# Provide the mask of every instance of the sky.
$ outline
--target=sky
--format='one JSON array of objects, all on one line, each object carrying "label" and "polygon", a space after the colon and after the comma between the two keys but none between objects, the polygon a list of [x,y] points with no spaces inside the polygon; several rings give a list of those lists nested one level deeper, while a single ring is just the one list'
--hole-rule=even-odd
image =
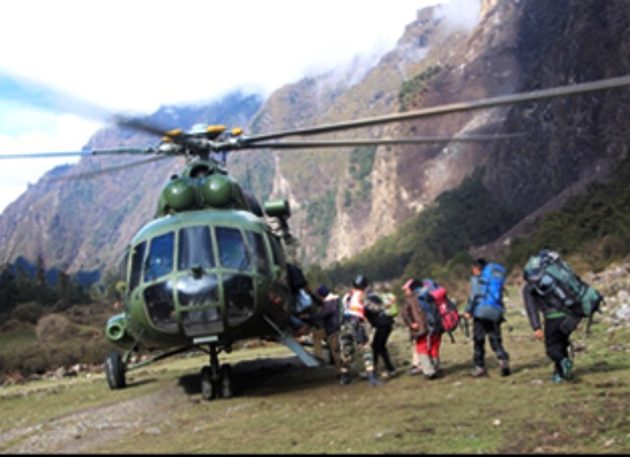
[{"label": "sky", "polygon": [[[2,4],[3,25],[0,29],[0,154],[79,151],[96,130],[105,125],[98,117],[81,115],[81,101],[115,112],[152,113],[162,105],[194,103],[212,100],[235,88],[243,88],[267,95],[283,85],[346,63],[357,55],[382,54],[393,47],[404,31],[405,26],[415,19],[417,10],[437,0],[397,0],[393,1],[359,0],[233,0],[221,2],[214,0],[106,0],[21,0]],[[29,159],[0,161],[0,212],[52,167],[79,159]],[[446,0],[457,10],[479,0]],[[70,107],[69,113],[59,107]]]}]

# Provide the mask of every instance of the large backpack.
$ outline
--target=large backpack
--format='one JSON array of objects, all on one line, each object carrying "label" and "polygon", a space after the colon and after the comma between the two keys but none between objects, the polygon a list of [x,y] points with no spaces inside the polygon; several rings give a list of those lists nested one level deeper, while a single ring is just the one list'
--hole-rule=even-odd
[{"label": "large backpack", "polygon": [[490,262],[485,265],[478,278],[480,289],[480,294],[476,302],[473,312],[473,316],[495,321],[500,321],[505,311],[503,303],[503,292],[506,276],[506,271],[504,267],[497,263]]},{"label": "large backpack", "polygon": [[445,287],[441,286],[432,280],[423,280],[423,286],[418,293],[418,301],[427,318],[427,322],[429,330],[429,334],[442,333],[447,332],[452,337],[451,332],[456,329],[459,323],[460,316],[455,305],[447,296],[447,292]]},{"label": "large backpack", "polygon": [[585,283],[555,251],[543,250],[536,255],[530,257],[524,268],[524,279],[531,284],[537,293],[549,300],[556,306],[563,307],[572,314],[579,317],[586,317],[591,318],[594,312],[598,310],[604,297],[594,288]]}]

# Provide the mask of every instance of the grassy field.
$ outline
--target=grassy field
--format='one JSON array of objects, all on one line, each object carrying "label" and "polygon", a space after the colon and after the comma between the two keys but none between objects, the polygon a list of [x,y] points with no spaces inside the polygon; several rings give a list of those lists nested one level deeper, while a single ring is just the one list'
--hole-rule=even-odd
[{"label": "grassy field", "polygon": [[[442,353],[444,376],[432,381],[407,374],[409,348],[406,331],[398,326],[389,344],[401,373],[378,388],[359,378],[351,386],[338,386],[332,367],[306,368],[298,365],[287,349],[274,345],[264,348],[236,351],[225,358],[234,366],[236,398],[205,402],[200,398],[199,371],[208,356],[193,356],[167,361],[128,374],[129,388],[110,392],[101,374],[67,380],[29,383],[0,389],[0,408],[4,415],[0,427],[0,451],[12,452],[50,422],[80,412],[95,416],[119,409],[118,419],[126,425],[106,440],[95,439],[100,430],[84,427],[74,440],[85,452],[160,453],[473,453],[627,453],[630,449],[630,421],[626,413],[630,405],[630,330],[622,328],[607,333],[605,325],[595,323],[592,335],[586,337],[581,329],[575,333],[575,382],[558,386],[549,381],[552,368],[539,341],[534,340],[520,309],[513,309],[503,330],[505,345],[512,358],[513,376],[499,377],[496,360],[490,351],[487,357],[490,377],[482,379],[470,379],[472,343],[458,332],[454,345],[445,338]],[[43,447],[43,451],[74,450],[67,447]],[[131,405],[127,402],[143,399],[148,401]]]}]

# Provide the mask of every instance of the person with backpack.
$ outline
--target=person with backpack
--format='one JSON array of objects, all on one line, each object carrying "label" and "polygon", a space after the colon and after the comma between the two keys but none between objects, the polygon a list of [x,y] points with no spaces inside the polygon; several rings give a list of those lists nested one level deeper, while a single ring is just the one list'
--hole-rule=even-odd
[{"label": "person with backpack", "polygon": [[407,288],[412,296],[416,301],[415,305],[425,317],[426,326],[425,331],[418,335],[415,342],[415,347],[421,371],[427,379],[435,379],[438,374],[440,359],[439,355],[443,330],[439,308],[433,293],[441,289],[439,293],[440,298],[445,298],[446,294],[445,289],[438,285],[435,281],[429,279],[425,279],[421,282],[411,280],[406,283]]},{"label": "person with backpack", "polygon": [[416,349],[417,340],[422,336],[426,335],[427,331],[426,317],[420,308],[416,297],[415,290],[421,287],[421,281],[414,279],[410,279],[401,287],[406,297],[400,312],[402,320],[409,329],[409,337],[411,344],[411,352],[412,356],[409,374],[414,375],[422,373],[421,365],[419,355]]},{"label": "person with backpack", "polygon": [[488,262],[483,258],[477,258],[471,266],[472,274],[470,281],[470,291],[464,314],[465,319],[473,321],[473,335],[474,351],[473,356],[474,368],[471,374],[474,378],[488,375],[485,365],[485,341],[487,336],[491,348],[495,353],[499,361],[500,372],[501,376],[509,376],[511,372],[509,361],[509,355],[503,345],[502,339],[501,324],[505,321],[504,317],[505,309],[503,301],[503,290],[505,279],[505,268],[497,263]]},{"label": "person with backpack", "polygon": [[369,343],[368,322],[366,316],[366,307],[367,297],[370,292],[368,289],[369,281],[364,275],[358,275],[353,281],[351,291],[342,298],[344,314],[340,336],[341,370],[340,384],[344,385],[350,383],[350,369],[354,361],[355,345],[359,348],[363,358],[363,363],[369,384],[376,387],[382,384],[375,375],[372,350]]},{"label": "person with backpack", "polygon": [[[592,314],[598,310],[603,298],[599,292],[582,281],[573,271],[567,263],[563,261],[557,252],[546,249],[529,258],[522,272],[525,282],[523,289],[523,298],[528,317],[536,338],[544,341],[547,356],[554,362],[554,370],[551,380],[555,383],[560,383],[573,378],[573,362],[569,356],[570,335],[577,327],[583,317],[592,318]],[[544,315],[544,332],[541,325],[539,312]]]},{"label": "person with backpack", "polygon": [[374,330],[371,343],[373,358],[374,372],[377,372],[378,363],[379,357],[383,359],[385,370],[381,376],[385,378],[391,378],[396,374],[396,370],[391,360],[387,346],[387,341],[393,329],[394,319],[386,309],[386,300],[388,300],[388,309],[391,310],[395,303],[391,303],[392,297],[381,294],[369,294],[366,301],[365,314],[366,318]]}]

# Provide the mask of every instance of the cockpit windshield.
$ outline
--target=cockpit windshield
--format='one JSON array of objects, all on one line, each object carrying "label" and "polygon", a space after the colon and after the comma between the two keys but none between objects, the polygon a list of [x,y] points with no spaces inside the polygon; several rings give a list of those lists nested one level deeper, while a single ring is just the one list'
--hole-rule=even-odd
[{"label": "cockpit windshield", "polygon": [[222,227],[216,227],[216,235],[219,251],[219,257],[221,265],[226,268],[235,269],[241,271],[250,269],[250,258],[240,230],[232,228]]},{"label": "cockpit windshield", "polygon": [[163,235],[158,236],[152,239],[150,244],[149,253],[145,265],[144,282],[152,281],[170,273],[173,269],[174,234],[175,233],[170,232]]},{"label": "cockpit windshield", "polygon": [[214,255],[211,240],[209,227],[205,226],[196,226],[181,229],[179,233],[179,251],[178,270],[186,270],[195,267],[201,267],[206,269],[215,267]]}]

